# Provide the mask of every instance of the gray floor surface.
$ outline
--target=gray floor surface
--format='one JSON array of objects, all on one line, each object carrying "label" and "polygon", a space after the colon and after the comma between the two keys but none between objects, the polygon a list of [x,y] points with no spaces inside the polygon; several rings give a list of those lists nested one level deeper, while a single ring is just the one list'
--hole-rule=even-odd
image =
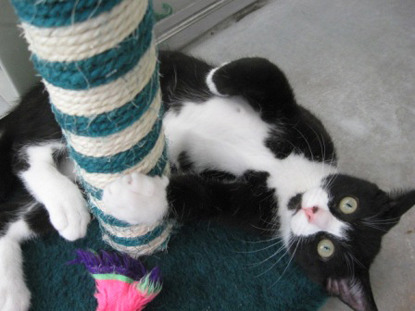
[{"label": "gray floor surface", "polygon": [[[266,1],[262,8],[212,34],[208,34],[184,49],[189,53],[219,64],[243,56],[263,56],[277,63],[286,73],[294,89],[298,102],[311,110],[321,118],[334,139],[340,161],[340,171],[371,180],[386,190],[415,187],[415,0],[282,0],[278,1]],[[380,310],[415,311],[415,209],[414,207],[384,239],[383,248],[372,267],[371,276],[375,298]],[[335,299],[330,299],[321,310],[351,310]]]}]

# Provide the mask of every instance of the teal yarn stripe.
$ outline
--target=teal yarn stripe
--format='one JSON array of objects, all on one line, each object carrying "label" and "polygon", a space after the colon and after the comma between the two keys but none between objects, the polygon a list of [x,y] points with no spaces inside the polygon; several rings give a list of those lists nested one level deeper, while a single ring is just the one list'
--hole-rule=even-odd
[{"label": "teal yarn stripe", "polygon": [[[168,162],[167,155],[167,146],[165,145],[162,156],[160,158],[156,164],[147,174],[149,176],[161,176],[163,173],[166,167]],[[88,192],[91,196],[101,201],[103,193],[103,190],[95,187],[91,185],[84,180],[82,180],[82,186],[84,190]]]},{"label": "teal yarn stripe", "polygon": [[163,152],[161,156],[156,164],[147,174],[149,176],[159,176],[163,175],[163,173],[166,167],[168,162],[167,151],[167,144],[165,144]]},{"label": "teal yarn stripe", "polygon": [[120,44],[113,48],[84,60],[69,62],[51,62],[40,58],[33,53],[32,58],[35,68],[44,79],[51,84],[65,89],[78,90],[83,90],[106,84],[119,78],[135,67],[141,58],[151,45],[152,41],[152,32],[148,30],[153,28],[153,13],[150,5],[143,19],[137,29],[123,40]]},{"label": "teal yarn stripe", "polygon": [[84,180],[82,180],[81,185],[82,183],[82,188],[90,195],[95,198],[99,200],[101,200],[103,195],[103,190],[93,186],[88,183]]},{"label": "teal yarn stripe", "polygon": [[117,244],[128,247],[133,247],[145,245],[159,237],[167,228],[167,225],[164,221],[163,223],[155,228],[151,231],[143,235],[138,237],[130,238],[119,237],[111,234],[107,231],[105,229],[102,225],[101,227],[101,231],[109,237],[113,241]]},{"label": "teal yarn stripe", "polygon": [[153,149],[162,131],[162,123],[160,118],[155,123],[151,131],[141,140],[136,144],[127,150],[111,156],[99,157],[87,156],[77,152],[70,146],[68,146],[71,158],[84,170],[89,173],[98,173],[109,174],[120,173],[134,166],[145,158]]},{"label": "teal yarn stripe", "polygon": [[131,226],[131,225],[112,216],[104,213],[103,211],[90,202],[90,208],[91,212],[96,218],[105,223],[109,225],[119,227],[123,227],[123,228]]},{"label": "teal yarn stripe", "polygon": [[63,113],[56,107],[52,104],[52,109],[56,119],[63,130],[79,136],[94,137],[101,137],[110,135],[122,131],[140,119],[150,106],[154,100],[159,89],[158,72],[158,67],[156,67],[152,77],[142,91],[136,95],[134,99],[120,107],[108,112],[88,117],[82,116],[74,116]]},{"label": "teal yarn stripe", "polygon": [[49,0],[33,1],[35,0],[11,0],[17,14],[22,21],[38,27],[52,27],[67,26],[75,23],[82,22],[95,17],[102,13],[110,11],[114,7],[123,0],[108,0],[104,1],[100,0],[85,0],[81,1],[77,0],[67,0],[63,1]]}]

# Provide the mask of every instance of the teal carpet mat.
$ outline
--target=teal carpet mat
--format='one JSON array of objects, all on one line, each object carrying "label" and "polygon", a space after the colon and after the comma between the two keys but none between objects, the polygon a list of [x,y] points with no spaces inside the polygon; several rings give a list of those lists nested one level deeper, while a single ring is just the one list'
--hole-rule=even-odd
[{"label": "teal carpet mat", "polygon": [[[288,265],[290,259],[287,254],[281,258],[281,254],[274,255],[282,244],[271,245],[276,241],[263,241],[254,235],[234,229],[225,228],[212,222],[205,222],[182,227],[172,236],[167,253],[157,253],[143,261],[148,268],[158,265],[161,269],[163,280],[163,289],[159,296],[149,304],[146,311],[159,310],[179,311],[186,310],[206,311],[261,310],[308,311],[316,310],[325,302],[326,296],[320,287],[310,282],[293,262]],[[32,296],[32,311],[92,311],[97,307],[93,296],[95,288],[94,281],[82,265],[66,265],[67,262],[75,258],[75,250],[79,248],[99,250],[108,248],[100,239],[98,223],[94,220],[90,225],[87,238],[72,243],[65,241],[56,234],[51,235],[41,240],[35,240],[25,243],[23,247],[26,277]]]}]

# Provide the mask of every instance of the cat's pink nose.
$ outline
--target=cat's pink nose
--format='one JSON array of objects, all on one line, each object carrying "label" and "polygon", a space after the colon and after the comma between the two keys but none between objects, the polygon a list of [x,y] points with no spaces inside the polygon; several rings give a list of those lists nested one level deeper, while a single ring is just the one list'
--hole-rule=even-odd
[{"label": "cat's pink nose", "polygon": [[319,210],[320,209],[316,206],[312,206],[314,207],[304,208],[302,208],[309,222],[314,222],[314,217],[315,219],[316,214]]}]

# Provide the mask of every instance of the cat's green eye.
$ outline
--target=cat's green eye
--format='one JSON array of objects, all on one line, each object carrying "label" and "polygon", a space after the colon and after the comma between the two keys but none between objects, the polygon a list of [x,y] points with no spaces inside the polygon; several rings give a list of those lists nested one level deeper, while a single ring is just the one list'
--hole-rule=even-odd
[{"label": "cat's green eye", "polygon": [[358,202],[356,198],[352,197],[346,197],[342,199],[339,204],[339,208],[343,214],[351,214],[355,212],[357,210],[358,206]]},{"label": "cat's green eye", "polygon": [[328,239],[323,239],[318,243],[317,250],[318,254],[324,259],[327,259],[333,255],[335,251],[335,247],[333,243],[333,242]]}]

